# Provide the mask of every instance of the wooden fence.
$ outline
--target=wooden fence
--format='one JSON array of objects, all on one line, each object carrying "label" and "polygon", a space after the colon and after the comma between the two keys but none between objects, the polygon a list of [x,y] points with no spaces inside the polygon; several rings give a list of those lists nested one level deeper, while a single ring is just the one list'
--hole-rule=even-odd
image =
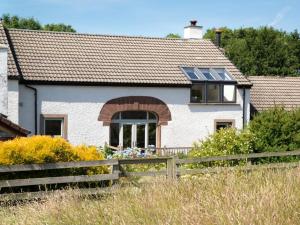
[{"label": "wooden fence", "polygon": [[[8,188],[29,186],[36,185],[61,184],[87,182],[112,181],[117,180],[122,177],[143,176],[166,176],[170,179],[174,179],[182,175],[191,174],[198,174],[212,172],[223,171],[227,169],[231,170],[234,167],[228,167],[224,168],[216,167],[189,169],[187,169],[181,166],[185,164],[190,164],[220,161],[239,160],[246,160],[260,158],[295,156],[300,156],[300,150],[295,151],[281,152],[270,152],[247,154],[234,155],[210,157],[183,159],[179,159],[175,157],[138,158],[134,159],[116,159],[96,161],[66,162],[43,164],[17,165],[5,166],[0,166],[0,174],[14,174],[19,172],[34,171],[57,170],[71,168],[85,168],[101,166],[108,166],[111,168],[109,174],[84,175],[70,176],[44,177],[22,179],[0,180],[0,188]],[[133,164],[159,164],[161,163],[165,164],[165,169],[157,171],[135,172],[129,172],[124,169],[124,165]],[[256,169],[257,167],[272,168],[283,168],[300,166],[300,162],[293,163],[274,163],[262,165],[248,165],[240,168],[248,170]]]}]

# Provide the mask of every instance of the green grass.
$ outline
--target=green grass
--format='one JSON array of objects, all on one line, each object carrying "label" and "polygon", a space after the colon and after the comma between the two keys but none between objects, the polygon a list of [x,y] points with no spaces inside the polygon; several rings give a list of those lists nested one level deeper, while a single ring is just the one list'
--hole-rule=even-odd
[{"label": "green grass", "polygon": [[99,199],[77,198],[79,190],[66,191],[48,198],[42,203],[34,203],[0,208],[0,224],[18,224],[22,225],[51,224],[63,224],[67,225],[74,224],[127,224],[131,225],[140,224],[184,224],[188,225],[199,224],[300,224],[300,168],[281,170],[259,170],[248,174],[240,171],[193,177],[186,177],[174,182],[163,179],[156,179],[152,184],[142,184],[138,187],[133,186],[118,188],[115,193]]}]

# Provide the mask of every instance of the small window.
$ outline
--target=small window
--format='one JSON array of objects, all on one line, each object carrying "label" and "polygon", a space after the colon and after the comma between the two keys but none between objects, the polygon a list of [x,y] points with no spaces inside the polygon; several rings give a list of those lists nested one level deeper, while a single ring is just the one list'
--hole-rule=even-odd
[{"label": "small window", "polygon": [[226,121],[228,120],[221,121],[217,120],[219,121],[215,121],[215,130],[217,131],[221,129],[224,129],[234,127],[234,120],[230,120]]},{"label": "small window", "polygon": [[223,102],[235,102],[235,96],[236,94],[235,85],[223,85]]},{"label": "small window", "polygon": [[229,81],[233,80],[226,70],[222,68],[217,68],[219,69],[214,69],[218,74],[221,78],[221,79],[225,81]]},{"label": "small window", "polygon": [[119,112],[117,113],[115,113],[112,118],[112,120],[119,120],[120,118],[121,113]]},{"label": "small window", "polygon": [[195,68],[185,67],[183,69],[186,74],[189,78],[191,80],[199,80],[198,76],[196,74]]},{"label": "small window", "polygon": [[149,112],[148,113],[149,120],[156,120],[157,119],[155,113]]},{"label": "small window", "polygon": [[65,115],[42,115],[42,122],[41,126],[42,130],[42,134],[51,136],[56,137],[60,136],[64,138],[67,138],[67,116]]},{"label": "small window", "polygon": [[121,119],[147,119],[147,112],[143,111],[125,111],[121,113]]},{"label": "small window", "polygon": [[207,102],[215,103],[220,102],[220,85],[218,84],[207,84]]},{"label": "small window", "polygon": [[198,103],[205,102],[205,84],[195,84],[197,85],[193,85],[191,91],[191,102]]},{"label": "small window", "polygon": [[210,70],[211,69],[199,69],[204,76],[207,80],[216,80],[212,74]]},{"label": "small window", "polygon": [[56,136],[63,136],[63,119],[45,119],[45,135]]}]

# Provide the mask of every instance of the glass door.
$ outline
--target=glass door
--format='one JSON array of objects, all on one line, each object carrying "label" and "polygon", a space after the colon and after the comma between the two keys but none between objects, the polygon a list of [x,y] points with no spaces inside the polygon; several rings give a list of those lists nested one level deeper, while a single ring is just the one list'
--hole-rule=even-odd
[{"label": "glass door", "polygon": [[133,147],[133,142],[132,137],[133,137],[132,133],[133,129],[133,124],[123,124],[123,138],[122,136],[123,144],[123,148],[129,148]]},{"label": "glass door", "polygon": [[135,127],[135,140],[134,144],[135,146],[133,147],[144,148],[145,148],[146,144],[146,140],[145,139],[146,135],[145,131],[146,133],[146,124],[136,124]]}]

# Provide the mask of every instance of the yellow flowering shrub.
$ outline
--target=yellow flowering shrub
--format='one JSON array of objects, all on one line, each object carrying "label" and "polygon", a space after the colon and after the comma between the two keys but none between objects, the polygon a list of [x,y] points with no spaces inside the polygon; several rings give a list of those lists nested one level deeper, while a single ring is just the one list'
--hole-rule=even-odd
[{"label": "yellow flowering shrub", "polygon": [[[103,154],[97,150],[93,145],[92,147],[83,145],[78,146],[74,146],[67,142],[65,139],[58,137],[53,138],[49,136],[33,136],[31,137],[23,137],[3,142],[0,142],[0,165],[26,164],[39,163],[45,163],[64,162],[75,161],[98,160],[103,160],[104,158]],[[95,168],[91,168],[86,172],[88,173],[92,171],[95,173],[107,173],[107,167],[103,166]]]}]

